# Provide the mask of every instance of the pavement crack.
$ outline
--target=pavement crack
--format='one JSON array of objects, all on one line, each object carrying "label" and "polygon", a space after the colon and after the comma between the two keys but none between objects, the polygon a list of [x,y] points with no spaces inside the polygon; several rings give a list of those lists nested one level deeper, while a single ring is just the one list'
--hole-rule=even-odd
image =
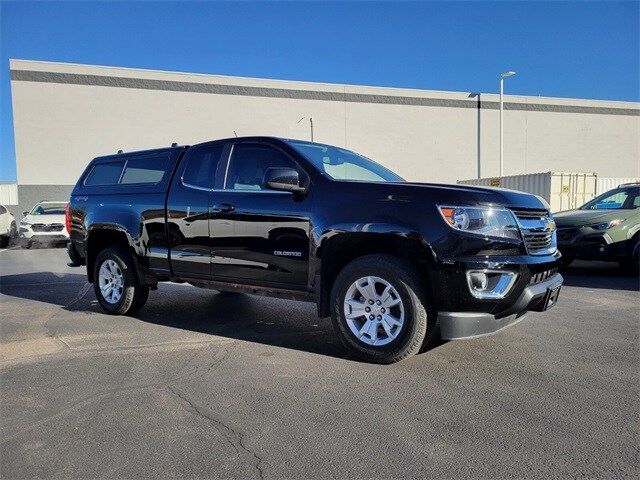
[{"label": "pavement crack", "polygon": [[68,349],[66,350],[71,350],[71,348],[69,344],[61,338],[58,335],[56,331],[54,334],[49,336],[49,338],[51,338],[56,341],[62,344],[64,348]]},{"label": "pavement crack", "polygon": [[220,367],[235,349],[237,345],[237,341],[233,340],[230,344],[227,349],[224,349],[220,355],[217,355],[213,362],[207,367],[207,374],[214,370]]},{"label": "pavement crack", "polygon": [[[210,373],[221,366],[235,348],[237,344],[237,340],[232,340],[219,343],[206,342],[207,345],[220,347],[213,356],[213,361],[207,365],[203,365],[199,363],[187,370],[187,369],[201,353],[200,351],[196,351],[192,357],[186,362],[182,372],[172,379],[173,382],[180,383],[188,378],[193,377],[197,375],[201,376]],[[211,356],[207,352],[207,357]]]},{"label": "pavement crack", "polygon": [[123,393],[152,388],[156,388],[163,383],[152,382],[154,383],[142,383],[134,384],[123,387],[107,389],[69,402],[65,407],[49,413],[33,421],[26,425],[19,425],[10,426],[15,432],[6,435],[0,441],[0,445],[4,445],[12,441],[16,438],[30,431],[40,427],[50,421],[61,417],[80,408],[88,406],[88,405],[111,395],[117,395]]},{"label": "pavement crack", "polygon": [[78,293],[69,303],[65,304],[63,308],[65,309],[69,309],[72,305],[74,305],[83,299],[92,288],[92,284],[90,283],[85,283]]},{"label": "pavement crack", "polygon": [[187,405],[188,410],[212,424],[219,430],[240,456],[243,453],[253,459],[252,463],[260,479],[264,479],[264,472],[262,466],[263,459],[259,456],[245,444],[244,435],[210,413],[205,411],[190,399],[170,385],[166,385],[171,394],[178,398]]},{"label": "pavement crack", "polygon": [[[59,309],[52,310],[46,319],[44,319],[42,325],[45,331],[46,336],[60,343],[65,348],[70,351],[71,349],[70,345],[65,341],[60,338],[58,331],[51,327],[50,322],[60,313]],[[83,299],[91,289],[92,285],[89,283],[85,283],[74,298],[68,303],[62,306],[63,309],[68,310],[70,306],[74,305]]]}]

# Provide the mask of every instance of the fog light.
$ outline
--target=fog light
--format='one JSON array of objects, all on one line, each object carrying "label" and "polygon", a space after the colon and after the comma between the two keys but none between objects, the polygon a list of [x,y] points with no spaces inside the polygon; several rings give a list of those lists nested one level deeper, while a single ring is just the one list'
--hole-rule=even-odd
[{"label": "fog light", "polygon": [[470,288],[477,291],[485,291],[488,285],[488,281],[487,274],[481,271],[471,271],[467,274],[469,275]]},{"label": "fog light", "polygon": [[517,277],[517,273],[506,271],[484,269],[486,270],[468,270],[466,273],[467,282],[470,293],[476,298],[485,299],[501,299],[506,296],[514,284]]}]

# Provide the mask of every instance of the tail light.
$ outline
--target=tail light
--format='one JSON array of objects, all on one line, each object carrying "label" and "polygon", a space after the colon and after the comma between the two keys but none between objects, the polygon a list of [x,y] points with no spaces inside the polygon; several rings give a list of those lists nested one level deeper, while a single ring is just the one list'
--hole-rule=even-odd
[{"label": "tail light", "polygon": [[71,231],[71,208],[69,202],[66,206],[65,211],[65,219],[66,229],[69,234]]}]

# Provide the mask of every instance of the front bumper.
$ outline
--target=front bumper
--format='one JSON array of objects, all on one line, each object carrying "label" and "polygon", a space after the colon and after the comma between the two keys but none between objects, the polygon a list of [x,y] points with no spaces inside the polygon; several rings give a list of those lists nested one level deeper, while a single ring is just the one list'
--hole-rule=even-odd
[{"label": "front bumper", "polygon": [[569,241],[564,240],[559,242],[558,248],[565,257],[576,258],[587,260],[601,260],[614,259],[625,256],[627,252],[627,241],[614,241],[608,233],[604,232],[602,233],[592,233],[585,235],[581,235]]},{"label": "front bumper", "polygon": [[21,226],[19,230],[19,239],[23,241],[35,242],[42,243],[53,243],[65,241],[69,241],[69,236],[65,229],[60,231],[46,232],[34,232],[33,230]]},{"label": "front bumper", "polygon": [[493,334],[520,321],[527,311],[543,311],[547,305],[548,293],[561,286],[563,282],[563,277],[557,273],[546,280],[529,286],[524,289],[515,303],[509,308],[497,316],[490,313],[480,312],[438,312],[438,320],[442,338],[447,340],[460,339],[468,339]]}]

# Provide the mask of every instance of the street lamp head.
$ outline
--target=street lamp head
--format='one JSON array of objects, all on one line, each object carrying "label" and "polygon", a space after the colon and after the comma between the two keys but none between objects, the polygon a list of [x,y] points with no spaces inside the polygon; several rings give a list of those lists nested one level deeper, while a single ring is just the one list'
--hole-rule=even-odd
[{"label": "street lamp head", "polygon": [[514,71],[509,71],[500,74],[500,78],[505,78],[510,77],[516,75],[516,72]]}]

